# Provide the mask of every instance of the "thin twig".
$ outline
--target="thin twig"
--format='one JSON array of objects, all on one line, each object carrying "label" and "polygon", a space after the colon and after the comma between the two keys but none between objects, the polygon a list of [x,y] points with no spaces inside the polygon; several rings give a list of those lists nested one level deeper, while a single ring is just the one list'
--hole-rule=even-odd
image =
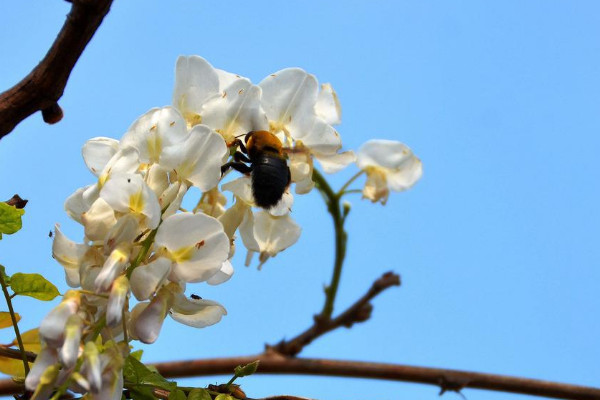
[{"label": "thin twig", "polygon": [[284,340],[273,346],[267,346],[267,351],[274,351],[282,355],[290,356],[294,356],[301,352],[303,348],[317,338],[327,333],[340,327],[350,328],[354,323],[363,322],[369,319],[373,308],[370,301],[379,294],[390,287],[400,285],[400,276],[392,272],[387,272],[374,282],[368,291],[359,299],[347,309],[334,319],[322,319],[319,315],[315,316],[314,324],[306,330],[297,336],[287,341]]},{"label": "thin twig", "polygon": [[[21,360],[22,358],[22,352],[16,349],[5,347],[0,347],[0,356],[15,359]],[[29,351],[25,351],[25,354],[29,362],[34,362],[37,355],[34,353]]]},{"label": "thin twig", "polygon": [[57,123],[62,117],[62,111],[57,103],[63,93],[71,72],[86,46],[93,36],[110,8],[113,0],[71,0],[72,7],[62,28],[49,51],[40,63],[21,81],[0,95],[0,138],[11,132],[17,124],[35,112],[42,111],[44,121],[51,123]]},{"label": "thin twig", "polygon": [[9,311],[12,322],[13,328],[15,333],[19,348],[19,353],[20,351],[22,362],[23,360],[24,371],[26,375],[29,373],[29,366],[27,357],[26,353],[21,336],[18,326],[16,315],[13,308],[11,298],[8,292],[7,285],[5,281],[2,273],[0,273],[0,283]]}]

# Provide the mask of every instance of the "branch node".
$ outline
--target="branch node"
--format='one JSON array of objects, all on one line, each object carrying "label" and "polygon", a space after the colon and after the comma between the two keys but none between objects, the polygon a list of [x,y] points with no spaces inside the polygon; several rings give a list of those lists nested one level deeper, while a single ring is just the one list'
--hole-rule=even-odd
[{"label": "branch node", "polygon": [[449,391],[455,392],[466,400],[466,398],[461,390],[470,384],[468,379],[462,379],[455,377],[450,378],[444,374],[439,380],[439,384],[440,388],[439,396],[441,396],[445,393]]},{"label": "branch node", "polygon": [[54,124],[62,120],[63,116],[63,112],[61,108],[56,102],[51,105],[41,110],[43,119],[46,123],[50,124]]}]

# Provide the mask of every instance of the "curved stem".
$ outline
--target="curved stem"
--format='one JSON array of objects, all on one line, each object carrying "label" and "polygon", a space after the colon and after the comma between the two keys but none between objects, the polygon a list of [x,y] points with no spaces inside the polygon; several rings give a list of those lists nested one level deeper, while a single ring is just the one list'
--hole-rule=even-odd
[{"label": "curved stem", "polygon": [[347,181],[340,189],[337,193],[337,196],[340,197],[345,193],[345,189],[347,189],[351,183],[352,183],[366,171],[361,170],[358,172]]},{"label": "curved stem", "polygon": [[332,189],[323,176],[315,169],[313,172],[313,179],[318,189],[323,195],[326,200],[328,210],[333,219],[335,234],[335,256],[333,273],[331,283],[325,288],[326,299],[322,310],[318,317],[324,320],[330,320],[333,312],[335,299],[339,285],[344,260],[346,251],[347,234],[344,230],[344,220],[340,206],[340,198]]},{"label": "curved stem", "polygon": [[26,376],[29,372],[29,367],[26,353],[19,330],[18,325],[12,304],[11,297],[7,290],[7,286],[2,273],[0,273],[0,282],[7,304],[11,318],[16,337],[23,362],[25,374]]},{"label": "curved stem", "polygon": [[140,263],[146,256],[153,242],[158,230],[158,227],[152,231],[144,241],[142,245],[142,249],[141,249],[133,263],[127,268],[126,273],[127,279],[131,278],[131,275],[133,271]]}]

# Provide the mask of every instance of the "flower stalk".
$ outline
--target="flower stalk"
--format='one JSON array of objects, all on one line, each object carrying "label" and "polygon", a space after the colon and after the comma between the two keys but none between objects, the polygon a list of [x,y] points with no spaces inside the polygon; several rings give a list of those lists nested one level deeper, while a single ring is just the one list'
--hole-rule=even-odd
[{"label": "flower stalk", "polygon": [[6,300],[16,337],[23,362],[25,374],[26,376],[29,372],[29,367],[26,353],[20,333],[14,310],[12,304],[11,297],[8,291],[6,282],[5,282],[3,274],[0,273],[0,283],[2,287],[3,293]]},{"label": "flower stalk", "polygon": [[[313,179],[317,188],[323,196],[326,202],[328,210],[333,219],[335,234],[335,258],[332,278],[330,283],[325,289],[326,299],[322,311],[318,316],[320,319],[329,320],[333,313],[335,299],[339,285],[346,252],[347,238],[347,234],[344,229],[344,218],[340,204],[340,195],[343,191],[335,193],[323,176],[315,169],[313,172]],[[357,178],[359,174],[350,179],[351,181]]]}]

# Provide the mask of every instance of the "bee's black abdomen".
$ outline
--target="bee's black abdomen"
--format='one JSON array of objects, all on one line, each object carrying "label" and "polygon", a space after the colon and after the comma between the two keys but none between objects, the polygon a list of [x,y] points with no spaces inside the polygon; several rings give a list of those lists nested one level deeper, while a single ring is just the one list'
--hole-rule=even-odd
[{"label": "bee's black abdomen", "polygon": [[290,182],[290,172],[286,160],[276,157],[268,155],[262,155],[253,160],[252,183],[252,189],[254,198],[257,205],[266,209],[270,208],[278,203]]}]

